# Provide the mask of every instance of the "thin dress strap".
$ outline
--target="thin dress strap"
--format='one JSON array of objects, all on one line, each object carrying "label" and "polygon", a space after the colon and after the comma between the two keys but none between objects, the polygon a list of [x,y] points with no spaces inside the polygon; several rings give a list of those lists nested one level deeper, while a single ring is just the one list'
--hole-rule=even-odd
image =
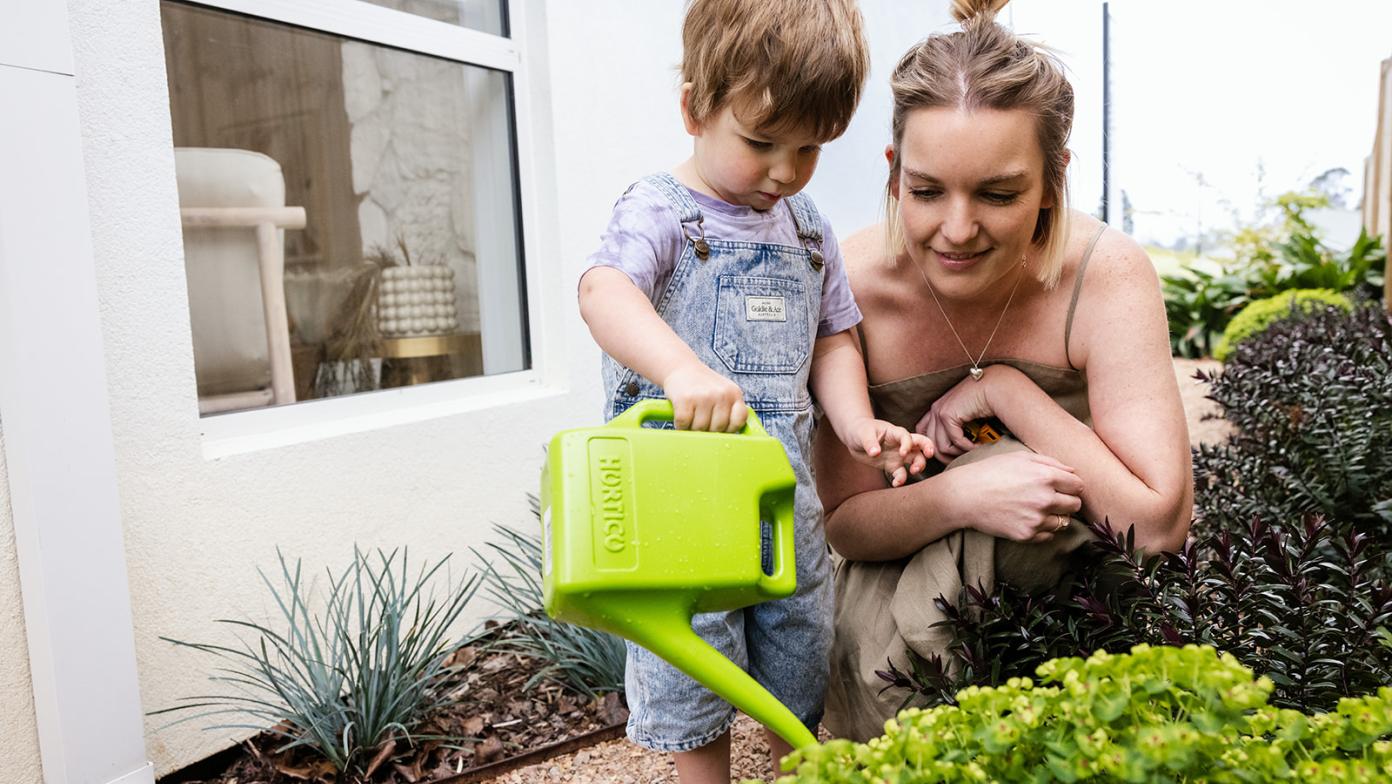
[{"label": "thin dress strap", "polygon": [[1101,236],[1109,226],[1104,222],[1088,244],[1081,260],[1075,276],[1075,283],[1067,313],[1065,333],[1065,354],[1069,367],[1074,370],[1079,370],[1073,365],[1069,351],[1072,325],[1086,269],[1092,253]]}]

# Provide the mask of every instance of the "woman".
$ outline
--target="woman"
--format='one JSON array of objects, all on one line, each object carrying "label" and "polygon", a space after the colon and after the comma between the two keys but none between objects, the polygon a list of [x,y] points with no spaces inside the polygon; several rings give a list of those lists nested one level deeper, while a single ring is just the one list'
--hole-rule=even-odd
[{"label": "woman", "polygon": [[[996,578],[1032,591],[1053,586],[1069,572],[1069,555],[1090,536],[1078,519],[1135,527],[1137,546],[1153,551],[1178,549],[1186,536],[1192,504],[1192,473],[1185,421],[1171,364],[1166,321],[1156,273],[1143,251],[1128,237],[1065,205],[1067,142],[1073,115],[1073,92],[1055,58],[993,22],[1003,0],[958,0],[953,8],[963,30],[926,39],[907,53],[894,71],[892,141],[888,148],[887,228],[866,229],[843,243],[854,294],[864,314],[859,337],[878,416],[929,435],[946,470],[907,487],[890,489],[883,476],[854,462],[833,438],[818,438],[816,460],[829,541],[844,560],[837,573],[837,629],[826,723],[835,734],[861,739],[879,734],[903,695],[879,695],[886,658],[903,668],[907,646],[925,656],[944,653],[947,644],[933,600],[939,593],[954,599],[964,584],[990,586]],[[978,423],[989,420],[990,430],[971,439]]]}]

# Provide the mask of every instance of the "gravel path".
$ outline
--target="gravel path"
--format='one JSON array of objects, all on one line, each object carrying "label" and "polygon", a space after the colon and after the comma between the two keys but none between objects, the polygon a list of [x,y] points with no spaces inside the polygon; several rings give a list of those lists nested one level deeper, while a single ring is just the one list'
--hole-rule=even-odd
[{"label": "gravel path", "polygon": [[1194,375],[1199,369],[1211,374],[1221,368],[1221,363],[1211,360],[1174,359],[1174,369],[1187,419],[1191,444],[1196,447],[1202,443],[1215,444],[1226,440],[1232,429],[1226,420],[1205,418],[1221,415],[1221,407],[1206,398],[1208,385],[1195,379]]},{"label": "gravel path", "polygon": [[[624,739],[607,742],[532,766],[516,770],[491,780],[497,784],[542,784],[546,782],[565,782],[571,784],[675,784],[678,780],[670,755],[647,751]],[[740,714],[732,730],[732,774],[734,782],[746,778],[760,778],[771,782],[772,770],[766,743],[759,724]]]},{"label": "gravel path", "polygon": [[[548,782],[564,782],[576,784],[676,784],[677,779],[670,755],[649,752],[622,738],[511,772],[492,780],[498,784],[536,784]],[[1209,420],[1206,416],[1219,414],[1221,409],[1206,397],[1207,385],[1192,378],[1197,370],[1212,372],[1222,366],[1215,361],[1175,359],[1174,368],[1187,418],[1191,444],[1218,443],[1226,439],[1231,429],[1225,420]],[[741,714],[733,729],[732,752],[732,772],[735,782],[745,778],[760,778],[771,782],[772,771],[765,742],[758,724]]]}]

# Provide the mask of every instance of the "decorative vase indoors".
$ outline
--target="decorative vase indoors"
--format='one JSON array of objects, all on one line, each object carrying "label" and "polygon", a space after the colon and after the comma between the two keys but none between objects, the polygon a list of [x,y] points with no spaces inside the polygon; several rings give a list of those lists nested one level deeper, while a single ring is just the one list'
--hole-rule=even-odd
[{"label": "decorative vase indoors", "polygon": [[452,268],[442,265],[385,266],[382,273],[378,294],[378,327],[383,338],[394,338],[449,334],[457,332],[459,326],[456,306],[454,272]]}]

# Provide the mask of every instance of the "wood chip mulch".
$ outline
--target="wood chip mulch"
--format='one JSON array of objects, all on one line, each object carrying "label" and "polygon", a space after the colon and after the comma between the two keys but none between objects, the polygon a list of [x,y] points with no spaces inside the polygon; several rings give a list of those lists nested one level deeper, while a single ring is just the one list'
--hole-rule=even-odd
[{"label": "wood chip mulch", "polygon": [[514,654],[483,651],[475,647],[463,647],[454,653],[449,664],[463,669],[444,686],[450,689],[450,704],[417,730],[417,734],[469,737],[463,742],[422,741],[412,745],[402,737],[378,747],[365,777],[337,778],[330,764],[302,750],[274,753],[284,740],[268,734],[259,735],[222,754],[160,780],[160,784],[354,784],[417,784],[455,777],[464,772],[625,722],[628,712],[617,693],[590,701],[545,682],[526,692],[523,687],[539,667],[537,662]]}]

